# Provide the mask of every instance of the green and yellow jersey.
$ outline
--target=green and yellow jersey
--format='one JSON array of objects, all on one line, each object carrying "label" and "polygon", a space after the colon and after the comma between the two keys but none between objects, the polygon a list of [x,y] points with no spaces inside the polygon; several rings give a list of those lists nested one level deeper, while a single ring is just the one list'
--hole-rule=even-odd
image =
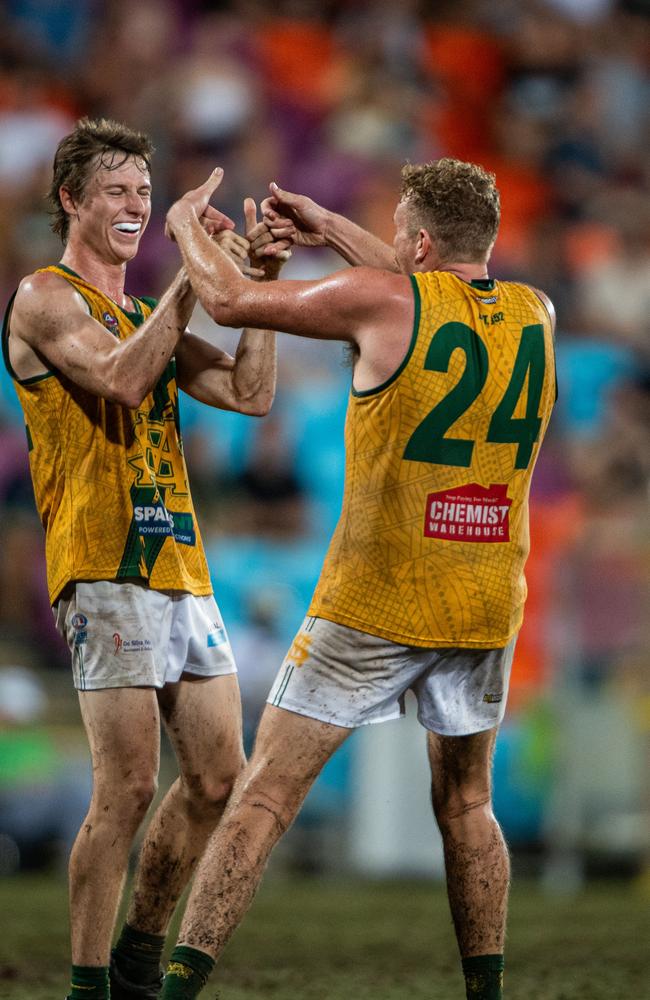
[{"label": "green and yellow jersey", "polygon": [[521,625],[526,594],[524,567],[529,549],[528,498],[533,468],[556,396],[552,322],[539,297],[526,285],[485,280],[469,284],[449,273],[431,272],[411,276],[415,302],[415,321],[410,347],[400,367],[387,382],[373,390],[351,393],[346,422],[346,473],[342,511],[308,613],[404,644],[428,647],[495,648],[505,646]]},{"label": "green and yellow jersey", "polygon": [[[10,367],[8,343],[12,299],[7,310],[2,333],[3,353],[25,415],[31,471],[37,508],[45,530],[49,597],[53,604],[68,583],[78,580],[116,580],[141,577],[155,590],[174,589],[204,596],[213,591],[190,493],[181,440],[174,358],[169,362],[153,390],[134,411],[87,392],[55,370],[22,381]],[[134,298],[135,312],[124,311],[102,292],[65,267],[58,265],[42,269],[64,277],[83,297],[93,318],[120,340],[128,338],[151,313],[155,300]]]}]

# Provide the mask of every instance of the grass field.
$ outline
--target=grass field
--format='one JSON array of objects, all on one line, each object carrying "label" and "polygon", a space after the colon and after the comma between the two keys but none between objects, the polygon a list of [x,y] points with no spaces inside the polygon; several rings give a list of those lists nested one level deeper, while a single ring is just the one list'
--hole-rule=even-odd
[{"label": "grass field", "polygon": [[[313,880],[288,881],[269,877],[242,927],[233,940],[216,975],[201,995],[208,1000],[258,1000],[462,1000],[464,993],[443,887],[424,883],[329,882]],[[648,951],[649,903],[628,886],[614,882],[594,885],[575,898],[548,898],[532,883],[518,884],[513,892],[506,971],[507,1000],[642,1000],[650,997],[650,960]],[[64,882],[50,877],[25,876],[0,879],[0,997],[15,1000],[64,1000],[68,977],[66,896]]]}]

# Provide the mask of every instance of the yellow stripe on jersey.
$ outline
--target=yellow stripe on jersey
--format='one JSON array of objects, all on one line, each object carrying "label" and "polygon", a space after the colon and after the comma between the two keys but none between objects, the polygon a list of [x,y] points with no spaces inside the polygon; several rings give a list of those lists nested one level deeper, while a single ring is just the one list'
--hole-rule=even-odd
[{"label": "yellow stripe on jersey", "polygon": [[[46,554],[49,596],[53,604],[67,583],[78,580],[141,578],[156,590],[176,589],[199,595],[211,594],[210,578],[190,493],[180,437],[175,362],[171,360],[154,388],[137,409],[131,410],[85,391],[54,371],[39,377],[21,381],[12,373],[26,420],[32,478],[37,508],[46,532]],[[82,295],[93,318],[121,340],[128,338],[153,309],[149,301],[134,299],[138,313],[125,312],[104,294],[65,267],[53,266],[42,269],[63,277]],[[4,355],[8,363],[9,308],[3,332]]]},{"label": "yellow stripe on jersey", "polygon": [[411,276],[416,305],[413,335],[407,355],[394,376],[375,390],[351,393],[346,422],[346,474],[342,511],[308,613],[411,646],[493,648],[505,646],[521,625],[526,589],[524,566],[529,551],[528,498],[532,471],[556,396],[553,336],[549,315],[536,294],[525,285],[500,282],[466,283],[449,273],[431,272]]}]

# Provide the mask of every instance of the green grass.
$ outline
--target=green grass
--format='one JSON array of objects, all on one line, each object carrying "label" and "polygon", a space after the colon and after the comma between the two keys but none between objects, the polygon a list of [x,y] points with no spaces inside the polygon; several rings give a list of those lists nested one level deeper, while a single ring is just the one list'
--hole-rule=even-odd
[{"label": "green grass", "polygon": [[[202,995],[207,1000],[255,1000],[463,1000],[464,991],[443,887],[424,883],[377,883],[280,880],[277,876],[267,880],[240,931],[236,934],[215,976]],[[592,886],[576,897],[548,898],[532,883],[516,884],[512,897],[506,968],[507,1000],[642,1000],[650,996],[650,961],[647,948],[648,902],[627,885],[611,882]],[[50,877],[22,876],[0,880],[0,998],[15,1000],[64,1000],[68,978],[66,894],[64,882]]]}]

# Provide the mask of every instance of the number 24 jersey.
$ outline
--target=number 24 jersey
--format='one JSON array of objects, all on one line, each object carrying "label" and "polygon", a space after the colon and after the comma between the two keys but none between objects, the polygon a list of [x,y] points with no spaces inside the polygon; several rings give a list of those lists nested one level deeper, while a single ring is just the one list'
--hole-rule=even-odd
[{"label": "number 24 jersey", "polygon": [[489,280],[467,283],[447,272],[427,272],[411,276],[415,302],[414,330],[407,354],[394,376],[376,389],[351,393],[346,423],[346,477],[342,512],[308,613],[411,646],[489,648],[505,646],[520,627],[526,595],[524,568],[529,549],[528,498],[533,469],[556,396],[553,332],[549,314],[537,294],[527,285]]}]

